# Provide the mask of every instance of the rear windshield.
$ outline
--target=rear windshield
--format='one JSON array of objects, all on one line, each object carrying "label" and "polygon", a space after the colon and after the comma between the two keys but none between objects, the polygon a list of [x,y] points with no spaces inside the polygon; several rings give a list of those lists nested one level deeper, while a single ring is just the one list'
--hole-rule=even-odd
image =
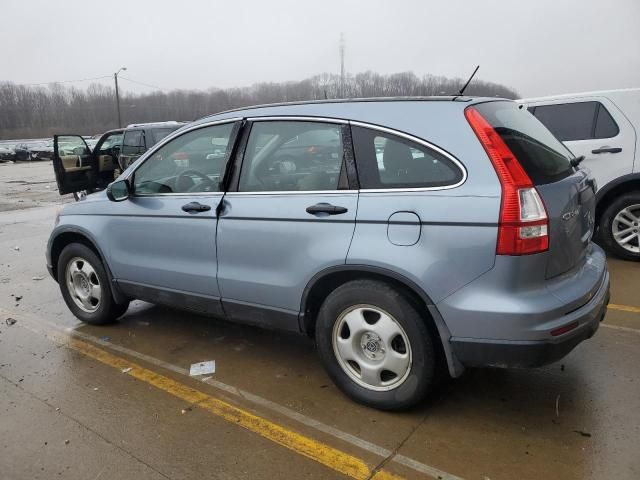
[{"label": "rear windshield", "polygon": [[573,157],[571,153],[547,128],[522,106],[512,102],[504,102],[499,101],[480,104],[474,106],[496,131],[514,154],[534,184],[544,184],[557,181],[570,175],[573,171],[570,161]]}]

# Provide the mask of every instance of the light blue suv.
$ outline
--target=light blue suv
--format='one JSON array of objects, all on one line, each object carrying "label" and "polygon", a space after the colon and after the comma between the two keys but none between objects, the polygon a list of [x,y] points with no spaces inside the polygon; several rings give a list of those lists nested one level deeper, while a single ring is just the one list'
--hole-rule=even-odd
[{"label": "light blue suv", "polygon": [[609,279],[604,252],[592,242],[595,182],[563,145],[525,109],[511,101],[463,97],[315,102],[254,107],[222,113],[189,124],[164,139],[128,168],[107,190],[64,206],[48,243],[47,262],[70,310],[84,322],[101,325],[122,315],[133,298],[242,322],[314,336],[322,362],[337,385],[353,399],[381,409],[402,409],[421,401],[430,390],[439,371],[455,377],[471,366],[532,367],[555,361],[594,334],[604,316],[609,297]]}]

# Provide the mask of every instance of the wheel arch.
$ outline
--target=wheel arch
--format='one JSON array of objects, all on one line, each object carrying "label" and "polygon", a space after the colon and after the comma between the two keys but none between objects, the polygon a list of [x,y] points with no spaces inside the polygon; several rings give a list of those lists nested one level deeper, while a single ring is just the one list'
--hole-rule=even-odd
[{"label": "wheel arch", "polygon": [[390,284],[406,294],[415,305],[425,313],[423,317],[428,327],[437,340],[438,350],[452,377],[459,377],[465,369],[457,359],[451,348],[449,341],[451,334],[435,305],[427,293],[409,278],[392,270],[380,267],[365,265],[341,265],[327,268],[316,274],[307,284],[303,292],[300,308],[299,323],[301,331],[309,336],[313,336],[318,312],[325,298],[334,290],[345,283],[354,280],[368,279],[381,281]]},{"label": "wheel arch", "polygon": [[76,227],[65,227],[58,230],[49,242],[49,256],[51,264],[51,272],[53,277],[57,282],[57,270],[59,257],[63,249],[68,245],[72,243],[79,243],[86,246],[96,254],[102,263],[108,276],[114,301],[117,303],[123,303],[128,300],[126,296],[121,293],[116,283],[113,279],[113,276],[105,256],[95,240],[90,233],[83,229]]},{"label": "wheel arch", "polygon": [[620,196],[633,191],[640,191],[640,173],[632,173],[620,177],[608,183],[597,192],[596,197],[596,213],[595,218],[596,226],[599,222],[602,215],[610,203]]}]

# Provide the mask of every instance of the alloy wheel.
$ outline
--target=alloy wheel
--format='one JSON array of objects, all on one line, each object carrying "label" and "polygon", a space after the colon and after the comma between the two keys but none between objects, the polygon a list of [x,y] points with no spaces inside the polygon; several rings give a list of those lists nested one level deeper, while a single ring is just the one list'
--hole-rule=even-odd
[{"label": "alloy wheel", "polygon": [[634,204],[628,206],[617,213],[612,222],[612,234],[614,239],[619,246],[632,253],[636,254],[640,254],[640,204]]}]

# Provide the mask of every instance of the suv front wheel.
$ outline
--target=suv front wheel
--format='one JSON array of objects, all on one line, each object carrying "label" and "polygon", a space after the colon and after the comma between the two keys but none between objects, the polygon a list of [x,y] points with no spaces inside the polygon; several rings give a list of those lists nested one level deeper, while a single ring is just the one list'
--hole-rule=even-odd
[{"label": "suv front wheel", "polygon": [[58,283],[64,299],[68,307],[77,318],[86,323],[96,325],[104,324],[113,321],[125,313],[130,303],[119,304],[114,301],[111,291],[109,278],[101,261],[94,251],[82,244],[72,242],[63,249],[58,260],[57,269]]},{"label": "suv front wheel", "polygon": [[321,359],[329,375],[341,390],[355,400],[373,407],[386,410],[404,409],[414,405],[424,399],[433,382],[436,362],[433,341],[424,319],[409,300],[399,292],[385,283],[369,280],[355,280],[340,286],[329,295],[321,307],[316,324],[316,341]]},{"label": "suv front wheel", "polygon": [[601,217],[599,225],[599,235],[604,248],[615,255],[626,260],[640,261],[640,192],[631,192],[620,197],[615,200],[606,208]]}]

